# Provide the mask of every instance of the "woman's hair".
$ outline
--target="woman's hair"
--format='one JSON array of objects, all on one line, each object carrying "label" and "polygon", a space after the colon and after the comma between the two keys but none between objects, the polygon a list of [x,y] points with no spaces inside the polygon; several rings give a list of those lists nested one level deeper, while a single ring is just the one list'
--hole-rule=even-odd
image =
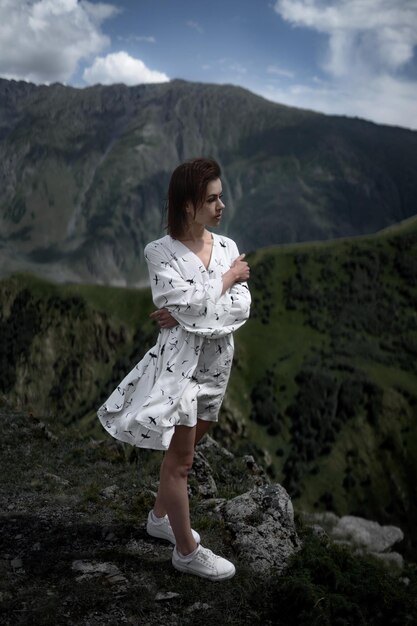
[{"label": "woman's hair", "polygon": [[191,203],[194,208],[194,216],[200,205],[204,202],[207,186],[210,181],[220,178],[221,174],[221,170],[219,165],[215,160],[207,158],[197,158],[185,162],[179,165],[173,172],[169,183],[167,203],[167,228],[168,234],[175,238],[179,238],[185,233],[188,220],[186,209],[186,204]]}]

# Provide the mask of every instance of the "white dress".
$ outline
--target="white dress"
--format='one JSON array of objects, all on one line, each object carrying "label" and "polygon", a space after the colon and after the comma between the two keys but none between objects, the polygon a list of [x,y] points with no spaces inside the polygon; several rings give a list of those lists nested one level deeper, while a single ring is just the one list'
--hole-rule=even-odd
[{"label": "white dress", "polygon": [[197,255],[179,241],[168,235],[146,245],[145,254],[150,276],[153,299],[156,308],[167,308],[179,324],[171,329],[161,329],[155,346],[151,348],[114,391],[98,411],[100,421],[108,433],[117,439],[139,447],[163,450],[168,449],[176,424],[194,426],[198,418],[216,421],[226,388],[233,357],[233,331],[242,326],[249,316],[251,299],[247,283],[237,283],[222,295],[223,284],[222,277],[239,254],[236,244],[229,238],[213,234],[213,249],[207,270]]}]

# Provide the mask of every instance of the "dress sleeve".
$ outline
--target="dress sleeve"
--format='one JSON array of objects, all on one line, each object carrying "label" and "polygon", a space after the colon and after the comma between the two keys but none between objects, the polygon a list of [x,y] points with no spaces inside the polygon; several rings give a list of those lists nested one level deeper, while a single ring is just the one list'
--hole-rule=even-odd
[{"label": "dress sleeve", "polygon": [[[250,300],[249,291],[245,283],[237,284],[222,295],[223,283],[220,273],[204,281],[185,280],[171,262],[169,256],[161,245],[148,244],[145,249],[145,258],[147,262],[151,281],[151,286],[154,304],[159,308],[165,307],[179,323],[184,330],[208,337],[221,336],[231,333],[244,323],[249,316]],[[236,253],[232,260],[238,256],[237,247]]]},{"label": "dress sleeve", "polygon": [[[238,324],[240,327],[250,316],[251,296],[247,282],[236,282],[224,295],[228,303],[228,315],[224,322],[227,325],[234,325]],[[239,255],[239,251],[234,241],[229,240],[230,252],[230,265]]]},{"label": "dress sleeve", "polygon": [[212,312],[222,295],[223,283],[220,275],[204,284],[193,280],[186,280],[171,263],[169,256],[160,245],[148,244],[145,248],[145,257],[150,275],[153,300],[158,309],[164,307],[171,311],[187,313],[191,316],[201,316],[207,308],[207,314]]}]

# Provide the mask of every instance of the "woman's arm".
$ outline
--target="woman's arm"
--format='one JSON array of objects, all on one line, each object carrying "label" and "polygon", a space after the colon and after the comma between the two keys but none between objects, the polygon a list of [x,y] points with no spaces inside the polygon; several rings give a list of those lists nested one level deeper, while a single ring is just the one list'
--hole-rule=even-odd
[{"label": "woman's arm", "polygon": [[159,308],[167,308],[171,311],[186,312],[190,315],[201,315],[207,309],[213,309],[222,295],[223,285],[221,277],[205,282],[184,279],[171,263],[168,255],[159,244],[148,244],[145,249],[145,257],[148,266],[154,303]]},{"label": "woman's arm", "polygon": [[239,255],[234,244],[236,257],[230,268],[222,275],[208,281],[194,283],[184,279],[169,261],[165,251],[159,244],[149,244],[145,249],[145,257],[147,261],[150,274],[154,302],[159,310],[151,314],[152,318],[157,320],[161,328],[170,328],[176,325],[172,317],[186,330],[207,336],[227,334],[233,331],[245,321],[249,315],[250,297],[248,288],[243,283],[237,289],[238,281],[249,275],[249,268],[247,262],[242,260],[244,255]]},{"label": "woman's arm", "polygon": [[249,266],[247,262],[243,260],[245,258],[245,254],[241,254],[234,260],[229,270],[222,275],[223,285],[222,293],[224,293],[231,288],[238,282],[243,282],[249,279],[250,271]]}]

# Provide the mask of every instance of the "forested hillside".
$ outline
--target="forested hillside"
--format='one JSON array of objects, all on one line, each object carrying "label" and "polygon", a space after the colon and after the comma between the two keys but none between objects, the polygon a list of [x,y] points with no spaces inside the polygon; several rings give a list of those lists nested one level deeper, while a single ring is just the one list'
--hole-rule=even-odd
[{"label": "forested hillside", "polygon": [[[401,526],[407,535],[407,549],[415,555],[414,528],[417,518],[416,498],[417,439],[417,223],[415,219],[374,236],[323,243],[267,248],[248,258],[253,268],[251,283],[254,300],[252,319],[236,334],[235,363],[216,438],[231,449],[253,453],[290,492],[295,506],[308,510],[332,510],[339,514],[351,513]],[[23,407],[36,415],[53,414],[60,423],[79,424],[83,431],[104,436],[93,411],[153,343],[157,334],[148,317],[152,307],[149,291],[95,286],[58,286],[22,274],[0,282],[1,312],[0,323],[1,391],[12,405]]]}]

